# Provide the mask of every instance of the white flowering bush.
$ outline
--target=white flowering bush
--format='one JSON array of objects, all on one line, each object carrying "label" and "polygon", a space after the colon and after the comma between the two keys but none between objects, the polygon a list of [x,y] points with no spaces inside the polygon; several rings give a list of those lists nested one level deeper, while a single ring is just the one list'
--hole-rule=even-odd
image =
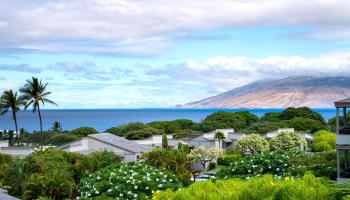
[{"label": "white flowering bush", "polygon": [[82,180],[79,186],[80,199],[94,199],[94,197],[100,196],[111,197],[115,199],[145,199],[150,198],[155,191],[160,190],[170,189],[174,190],[179,189],[182,185],[174,175],[164,169],[160,169],[149,166],[142,163],[136,163],[132,162],[127,164],[123,163],[109,166],[101,170],[90,175]]},{"label": "white flowering bush", "polygon": [[260,176],[263,174],[271,174],[278,178],[281,178],[288,173],[288,170],[290,166],[289,157],[289,153],[279,152],[266,152],[256,155],[243,157],[232,163],[230,165],[219,170],[218,175],[219,177],[224,178],[234,177],[241,178],[249,178],[253,176]]}]

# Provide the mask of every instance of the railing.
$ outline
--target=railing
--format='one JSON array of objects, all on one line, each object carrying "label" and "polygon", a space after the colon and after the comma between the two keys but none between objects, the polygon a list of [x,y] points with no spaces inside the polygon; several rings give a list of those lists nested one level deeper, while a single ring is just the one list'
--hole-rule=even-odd
[{"label": "railing", "polygon": [[350,135],[350,128],[340,128],[339,130],[339,134]]}]

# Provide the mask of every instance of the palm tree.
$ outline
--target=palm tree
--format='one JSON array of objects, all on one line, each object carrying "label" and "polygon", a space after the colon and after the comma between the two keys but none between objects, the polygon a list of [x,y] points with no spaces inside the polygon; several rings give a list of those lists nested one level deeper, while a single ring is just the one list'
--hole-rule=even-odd
[{"label": "palm tree", "polygon": [[225,140],[225,137],[223,133],[219,131],[215,133],[214,139],[217,139],[219,143],[219,149],[221,149],[221,142],[224,138]]},{"label": "palm tree", "polygon": [[47,103],[52,104],[58,106],[56,103],[48,99],[47,96],[51,94],[51,92],[47,92],[46,89],[48,83],[43,84],[41,79],[40,82],[37,78],[33,77],[32,78],[31,80],[27,80],[26,83],[23,88],[20,89],[20,91],[23,95],[27,102],[25,106],[25,110],[30,106],[32,105],[32,112],[38,112],[40,123],[40,131],[42,134],[42,119],[40,109],[40,103],[42,103],[43,107],[45,103]]},{"label": "palm tree", "polygon": [[16,113],[20,110],[20,106],[23,105],[24,107],[26,103],[22,96],[18,96],[16,91],[15,93],[11,90],[6,90],[8,91],[4,91],[0,99],[0,115],[4,115],[6,113],[11,109],[12,113],[12,117],[14,121],[15,125],[16,135],[17,144],[19,145],[19,136],[18,129],[17,118]]}]

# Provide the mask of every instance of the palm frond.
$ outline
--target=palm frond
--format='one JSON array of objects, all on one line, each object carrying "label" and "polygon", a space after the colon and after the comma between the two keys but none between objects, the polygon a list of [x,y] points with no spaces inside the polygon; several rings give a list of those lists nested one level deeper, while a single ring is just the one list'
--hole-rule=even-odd
[{"label": "palm frond", "polygon": [[46,103],[52,104],[58,106],[56,103],[51,100],[44,98],[41,100],[44,102],[48,102]]}]

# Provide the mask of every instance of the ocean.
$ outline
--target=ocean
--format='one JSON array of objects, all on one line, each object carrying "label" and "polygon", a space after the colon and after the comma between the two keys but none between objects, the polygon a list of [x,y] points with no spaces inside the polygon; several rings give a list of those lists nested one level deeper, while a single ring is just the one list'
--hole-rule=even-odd
[{"label": "ocean", "polygon": [[[158,120],[190,119],[197,122],[203,120],[207,115],[220,110],[232,112],[246,110],[259,116],[261,116],[267,112],[279,112],[283,109],[184,109],[171,108],[167,109],[71,109],[49,110],[42,110],[43,129],[47,130],[51,128],[54,121],[60,122],[64,130],[71,130],[78,127],[85,126],[93,127],[99,131],[104,131],[111,127],[131,122],[143,122],[145,123]],[[40,130],[38,115],[37,113],[33,113],[29,111],[21,111],[17,114],[18,124],[19,128],[23,128],[29,131]],[[9,113],[0,117],[0,130],[7,129],[14,129],[14,124],[10,112]],[[314,111],[318,112],[327,120],[335,115],[335,109],[328,108],[330,109],[314,109]]]}]

